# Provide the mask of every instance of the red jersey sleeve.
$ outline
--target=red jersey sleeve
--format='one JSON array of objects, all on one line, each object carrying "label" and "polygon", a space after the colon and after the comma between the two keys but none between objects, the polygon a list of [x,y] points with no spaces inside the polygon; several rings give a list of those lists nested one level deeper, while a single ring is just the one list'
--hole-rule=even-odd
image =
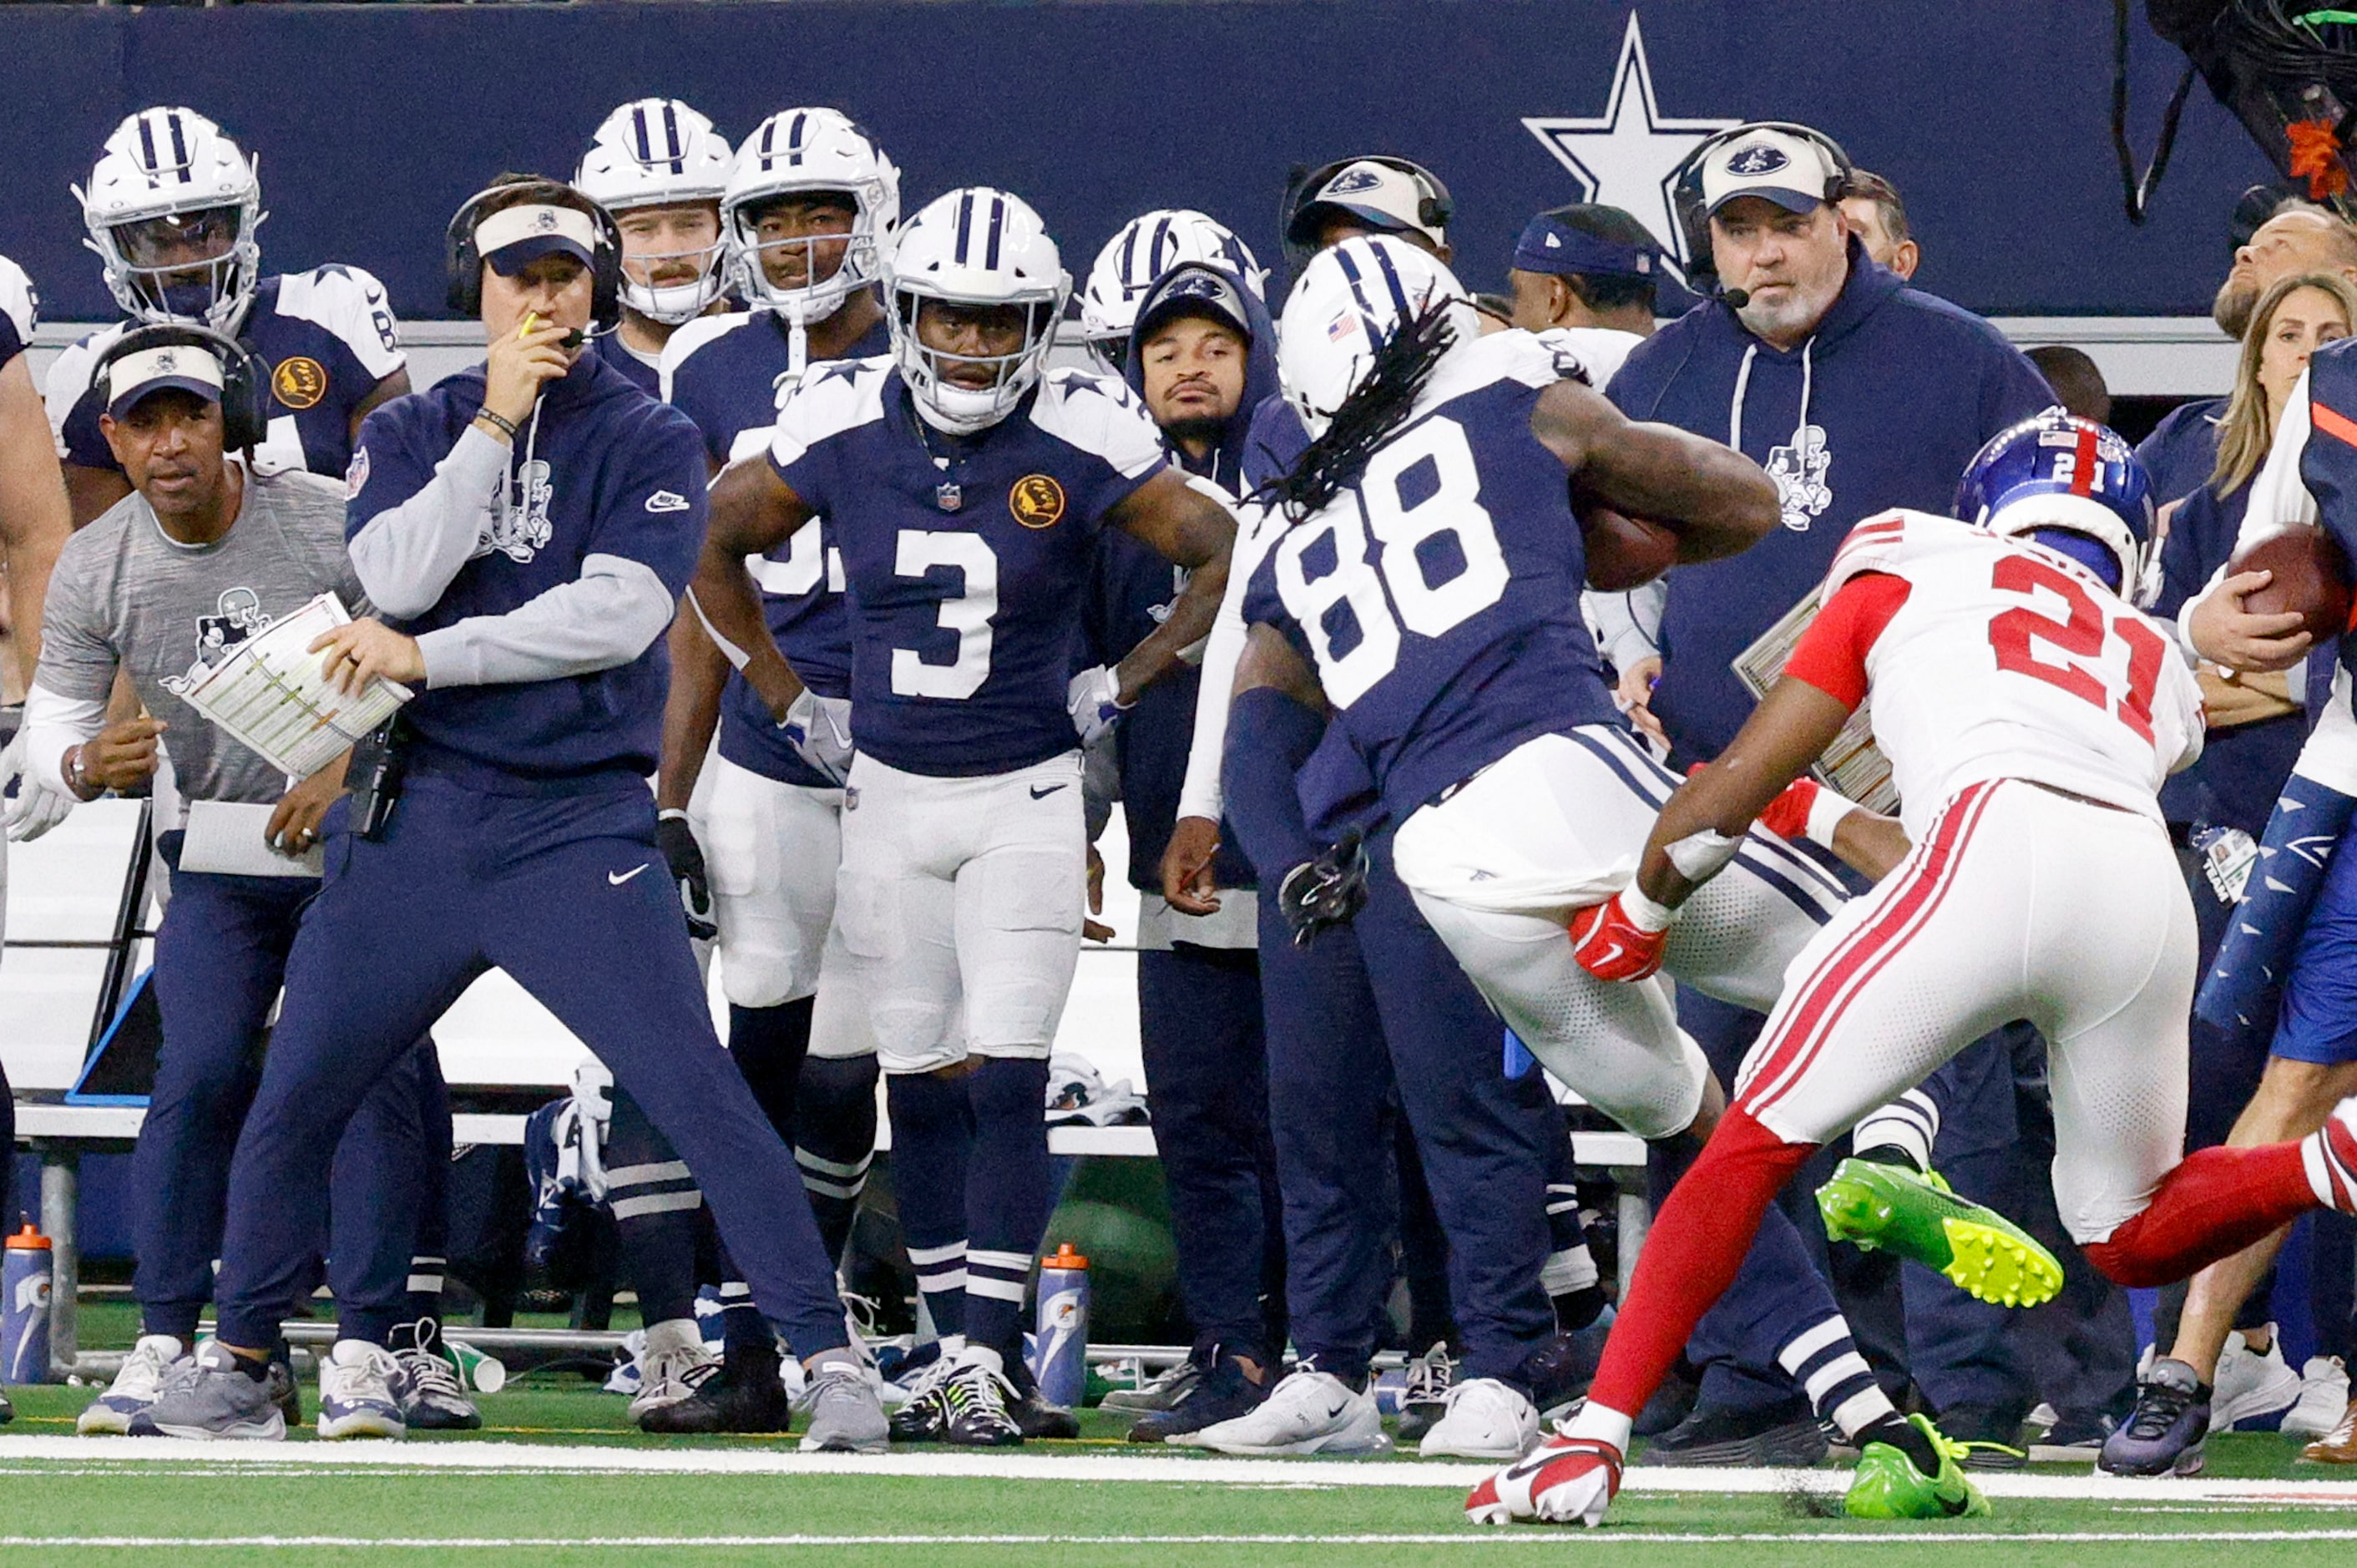
[{"label": "red jersey sleeve", "polygon": [[1884,628],[1908,599],[1910,585],[1903,577],[1883,573],[1862,573],[1845,584],[1821,609],[1791,654],[1783,674],[1816,686],[1853,711],[1865,700],[1867,686],[1866,659]]}]

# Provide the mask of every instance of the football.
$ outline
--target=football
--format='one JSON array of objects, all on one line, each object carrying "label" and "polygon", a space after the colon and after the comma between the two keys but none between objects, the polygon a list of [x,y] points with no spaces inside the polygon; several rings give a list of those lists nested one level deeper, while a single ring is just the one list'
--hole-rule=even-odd
[{"label": "football", "polygon": [[1587,585],[1599,591],[1624,592],[1650,582],[1677,561],[1678,537],[1664,526],[1623,513],[1597,499],[1574,494],[1574,506],[1585,537]]},{"label": "football", "polygon": [[2256,614],[2299,613],[2310,636],[2319,644],[2336,639],[2350,628],[2352,571],[2349,557],[2329,533],[2319,528],[2302,525],[2262,540],[2233,555],[2229,569],[2232,574],[2265,570],[2274,575],[2272,582],[2244,600],[2249,610]]}]

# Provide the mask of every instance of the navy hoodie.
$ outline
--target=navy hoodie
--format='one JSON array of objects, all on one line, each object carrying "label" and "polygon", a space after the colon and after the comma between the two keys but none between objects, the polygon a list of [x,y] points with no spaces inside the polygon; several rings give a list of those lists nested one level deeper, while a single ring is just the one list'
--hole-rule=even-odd
[{"label": "navy hoodie", "polygon": [[[1191,742],[1200,671],[1185,665],[1147,689],[1121,721],[1115,738],[1130,850],[1129,880],[1140,891],[1160,892],[1159,862],[1173,828]],[[1161,624],[1180,587],[1179,570],[1149,545],[1116,528],[1100,534],[1085,626],[1095,660],[1111,666]],[[1238,287],[1252,331],[1243,398],[1213,449],[1200,462],[1172,444],[1170,456],[1188,470],[1237,494],[1254,410],[1278,389],[1272,325],[1265,305],[1246,288]],[[1220,886],[1252,886],[1253,870],[1237,847],[1223,847],[1214,865]],[[1130,386],[1143,396],[1143,346],[1134,332],[1124,371]],[[1137,318],[1144,321],[1172,279],[1202,264],[1187,263],[1164,275],[1143,299]]]},{"label": "navy hoodie", "polygon": [[1794,350],[1778,349],[1750,333],[1724,301],[1707,301],[1634,349],[1606,392],[1632,419],[1658,421],[1737,446],[1775,478],[1783,500],[1783,526],[1737,558],[1676,568],[1670,575],[1661,638],[1664,669],[1651,701],[1683,765],[1712,758],[1731,740],[1754,704],[1730,662],[1821,583],[1842,540],[1856,522],[1897,506],[1946,515],[1964,466],[1989,437],[2055,402],[2040,373],[1986,320],[1907,285],[1870,259],[1853,237],[1848,281],[1814,333]]}]

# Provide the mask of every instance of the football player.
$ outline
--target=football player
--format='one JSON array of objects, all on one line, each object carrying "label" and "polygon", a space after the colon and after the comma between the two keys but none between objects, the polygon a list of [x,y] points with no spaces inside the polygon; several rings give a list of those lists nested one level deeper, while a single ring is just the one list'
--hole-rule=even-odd
[{"label": "football player", "polygon": [[[695,930],[719,945],[731,1055],[797,1158],[830,1257],[842,1258],[876,1143],[876,1048],[863,1005],[839,984],[821,985],[830,951],[848,736],[849,624],[842,601],[839,555],[821,522],[765,555],[757,572],[770,628],[807,682],[802,714],[782,728],[691,614],[671,629],[672,676],[658,784],[659,838]],[[764,446],[780,402],[813,363],[885,355],[890,340],[875,287],[881,252],[899,224],[899,170],[858,125],[831,108],[785,110],[760,124],[736,154],[721,207],[738,291],[754,307],[689,323],[665,349],[663,396],[695,422],[715,473],[737,449]],[[786,1415],[772,1337],[739,1281],[723,1280],[725,1360],[717,1374],[698,1373],[702,1339],[692,1315],[695,1193],[626,1095],[619,1091],[610,1163],[630,1175],[613,1194],[628,1267],[640,1291],[651,1346],[633,1415],[656,1431],[775,1430]]]},{"label": "football player", "polygon": [[682,325],[705,314],[725,310],[726,268],[719,204],[730,167],[730,147],[707,117],[678,100],[649,97],[620,105],[600,124],[579,166],[575,185],[613,214],[622,241],[621,319],[618,330],[596,337],[594,350],[651,396],[659,394],[662,351]]},{"label": "football player", "polygon": [[1266,275],[1249,248],[1226,226],[1199,210],[1155,209],[1130,220],[1099,251],[1082,292],[1081,317],[1082,336],[1105,370],[1124,374],[1135,322],[1146,293],[1174,268],[1187,263],[1213,263],[1235,276],[1257,301],[1266,302]]},{"label": "football player", "polygon": [[[1736,1265],[1773,1195],[1816,1149],[1994,1026],[2027,1017],[2050,1044],[2058,1149],[2051,1177],[2066,1226],[2098,1269],[2123,1286],[2158,1286],[2236,1251],[2312,1208],[2357,1209],[2357,1100],[2344,1100],[2319,1130],[2293,1142],[2181,1154],[2196,945],[2194,917],[2156,797],[2166,776],[2198,757],[2203,735],[2200,690],[2162,628],[2131,607],[2152,529],[2147,481],[2127,446],[2109,431],[2053,409],[1996,436],[1965,472],[1953,520],[1897,510],[1859,523],[1836,554],[1817,615],[1774,687],[1726,751],[1664,805],[1631,883],[1583,915],[1580,962],[1599,978],[1636,983],[1650,975],[1760,814],[1773,807],[1866,700],[1897,775],[1911,848],[1894,871],[1809,942],[1738,1079],[1734,1101],[1692,1170],[1659,1212],[1585,1408],[1538,1452],[1479,1487],[1467,1505],[1474,1519],[1600,1522],[1616,1489],[1632,1421]],[[1847,1508],[1860,1517],[1940,1517],[1988,1511],[1957,1466],[1963,1451],[1920,1414],[1867,1435]],[[1819,1200],[1830,1228],[1939,1267],[1952,1250],[1953,1199],[1899,1167],[1846,1161]]]},{"label": "football player", "polygon": [[78,528],[122,499],[131,488],[97,427],[102,409],[92,373],[99,358],[130,326],[177,322],[208,326],[235,337],[261,360],[267,372],[266,437],[256,452],[262,465],[341,477],[366,413],[410,387],[385,290],[376,278],[357,267],[334,263],[302,273],[262,277],[257,231],[264,218],[255,165],[216,124],[187,108],[159,106],[132,114],[108,137],[86,188],[73,188],[106,285],[127,319],[72,344],[48,369],[45,396]]},{"label": "football player", "polygon": [[[1167,463],[1157,429],[1122,383],[1045,364],[1071,285],[1038,214],[1006,191],[974,187],[939,197],[902,230],[884,275],[893,349],[889,360],[841,361],[804,378],[782,410],[768,460],[735,463],[715,485],[716,515],[693,587],[695,601],[775,718],[793,714],[806,689],[769,633],[745,557],[768,553],[823,517],[842,554],[853,636],[852,725],[860,746],[846,783],[836,916],[888,1079],[901,1226],[948,1348],[944,1376],[896,1417],[896,1434],[992,1446],[1021,1441],[1007,1380],[1021,1381],[1021,1304],[1050,1196],[1044,1126],[1045,1068],[1080,948],[1085,850],[1079,750],[1206,633],[1225,580],[1232,516]],[[1097,534],[1108,525],[1133,532],[1193,575],[1161,628],[1112,670],[1071,673],[1083,586]]]},{"label": "football player", "polygon": [[[1627,420],[1563,371],[1552,349],[1518,331],[1475,337],[1474,310],[1446,267],[1394,238],[1349,240],[1313,261],[1288,303],[1279,338],[1287,395],[1316,438],[1273,494],[1284,524],[1252,575],[1243,614],[1250,628],[1231,720],[1247,735],[1299,733],[1298,709],[1336,711],[1298,784],[1311,824],[1340,819],[1371,793],[1395,829],[1374,836],[1371,868],[1354,833],[1286,876],[1285,912],[1305,932],[1351,918],[1366,889],[1395,879],[1489,1002],[1555,1075],[1632,1132],[1658,1140],[1706,1133],[1720,1105],[1697,1047],[1677,1028],[1666,985],[1642,995],[1601,984],[1575,963],[1564,922],[1622,875],[1670,783],[1619,721],[1576,605],[1586,553],[1564,479],[1673,530],[1687,560],[1736,554],[1772,526],[1772,487],[1757,467],[1715,443]],[[1684,980],[1709,990],[1771,1001],[1785,963],[1841,900],[1830,879],[1765,832],[1750,843],[1723,902],[1675,956]],[[1790,1369],[1846,1430],[1893,1418],[1788,1225],[1765,1240],[1781,1252],[1778,1276],[1814,1303],[1813,1332]],[[1292,780],[1261,777],[1270,748],[1236,742],[1228,748],[1229,795],[1276,793]],[[1867,817],[1846,824],[1851,854],[1889,855]],[[1369,964],[1378,995],[1394,980],[1392,966]]]}]

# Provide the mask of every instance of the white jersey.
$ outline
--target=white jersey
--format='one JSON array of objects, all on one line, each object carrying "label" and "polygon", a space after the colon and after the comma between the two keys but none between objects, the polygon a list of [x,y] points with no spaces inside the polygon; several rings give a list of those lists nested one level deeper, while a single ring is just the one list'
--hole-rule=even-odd
[{"label": "white jersey", "polygon": [[1908,596],[1866,653],[1864,664],[1876,739],[1892,763],[1909,834],[1920,843],[1944,805],[1973,783],[2008,778],[2040,783],[2161,820],[2156,796],[2165,778],[2199,757],[2203,736],[2202,704],[2196,680],[2164,631],[2068,556],[1950,519],[1897,510],[1858,523],[1839,550],[1825,583],[1825,600],[1860,574],[1885,574],[1905,581]]}]

